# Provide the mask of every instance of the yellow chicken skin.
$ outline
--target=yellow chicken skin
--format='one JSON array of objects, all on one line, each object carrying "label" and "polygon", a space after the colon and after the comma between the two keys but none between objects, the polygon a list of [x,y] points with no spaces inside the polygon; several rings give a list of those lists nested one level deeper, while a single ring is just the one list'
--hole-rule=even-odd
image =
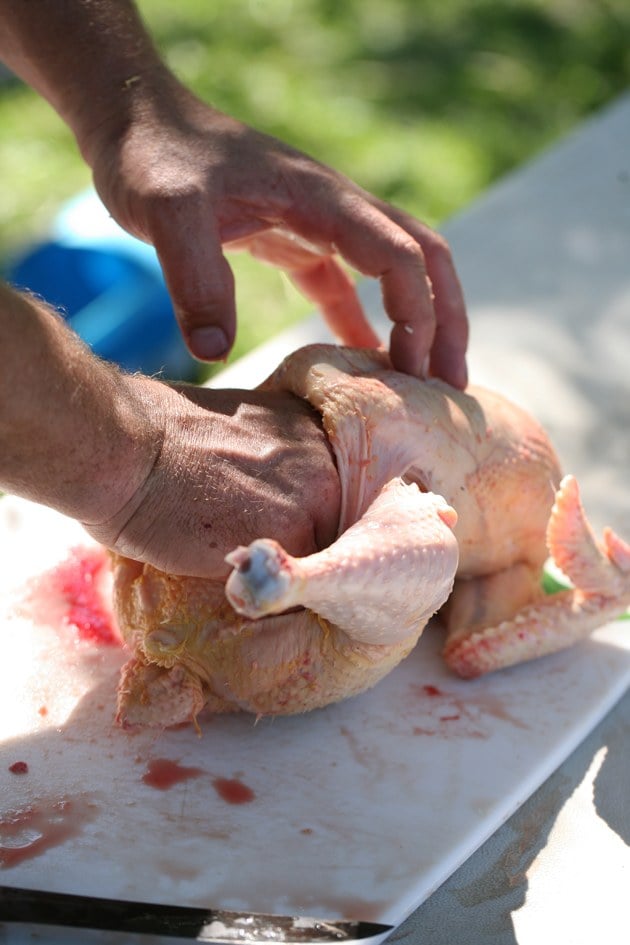
[{"label": "yellow chicken skin", "polygon": [[[320,414],[337,463],[342,499],[338,536],[329,547],[299,559],[265,536],[227,555],[233,569],[226,582],[172,576],[126,558],[114,557],[115,606],[121,631],[132,652],[119,686],[118,721],[123,725],[168,726],[195,719],[202,709],[212,712],[244,711],[271,715],[303,712],[356,694],[374,685],[412,650],[431,616],[439,610],[446,627],[445,659],[455,672],[468,678],[571,645],[630,605],[630,547],[609,530],[598,546],[584,516],[574,478],[561,479],[560,465],[546,434],[532,416],[496,393],[471,386],[464,394],[437,380],[421,381],[392,370],[385,353],[313,344],[290,355],[261,387],[290,392],[308,401]],[[547,598],[541,591],[542,567],[549,553],[574,583],[576,588]]]}]

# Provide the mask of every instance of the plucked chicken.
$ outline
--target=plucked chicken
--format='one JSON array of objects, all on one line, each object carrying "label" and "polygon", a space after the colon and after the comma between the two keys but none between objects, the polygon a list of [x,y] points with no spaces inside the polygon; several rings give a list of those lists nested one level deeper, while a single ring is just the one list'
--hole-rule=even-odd
[{"label": "plucked chicken", "polygon": [[[292,558],[278,543],[263,537],[227,556],[232,569],[227,583],[170,575],[126,558],[114,557],[115,604],[120,627],[133,655],[122,671],[117,716],[122,725],[168,726],[195,719],[202,709],[217,713],[243,710],[262,715],[298,713],[354,695],[374,685],[411,651],[430,618],[438,611],[446,629],[445,660],[458,675],[471,677],[567,647],[630,606],[630,546],[608,529],[598,544],[585,518],[575,479],[561,476],[558,460],[544,431],[527,413],[497,394],[474,386],[462,393],[437,380],[421,381],[392,370],[384,353],[313,344],[288,356],[262,387],[290,392],[308,401],[320,414],[336,460],[343,498],[337,538],[330,546],[304,558]],[[548,554],[572,582],[574,588],[546,597],[541,590],[541,573]]]}]

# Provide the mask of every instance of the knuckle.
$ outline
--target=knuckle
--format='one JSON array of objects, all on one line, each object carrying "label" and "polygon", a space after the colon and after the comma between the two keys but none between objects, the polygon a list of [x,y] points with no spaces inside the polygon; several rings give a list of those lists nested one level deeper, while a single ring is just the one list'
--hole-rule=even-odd
[{"label": "knuckle", "polygon": [[220,311],[229,298],[228,292],[223,291],[221,286],[213,284],[210,291],[209,285],[201,284],[196,279],[186,279],[176,286],[176,302],[180,317],[189,316],[198,313],[203,313],[207,315],[214,310]]},{"label": "knuckle", "polygon": [[444,237],[437,233],[432,233],[431,238],[428,242],[425,248],[425,256],[430,267],[452,266],[452,256],[450,246]]},{"label": "knuckle", "polygon": [[425,257],[423,249],[419,242],[408,232],[397,226],[396,228],[391,230],[389,234],[389,243],[395,255],[409,266],[425,268]]},{"label": "knuckle", "polygon": [[401,230],[394,238],[394,246],[398,256],[401,257],[406,265],[426,275],[427,269],[427,262],[425,253],[419,243],[412,236]]},{"label": "knuckle", "polygon": [[203,199],[204,195],[201,187],[191,182],[181,181],[174,185],[167,185],[164,181],[148,182],[143,194],[143,200],[148,213],[154,220],[187,214],[192,206],[196,205]]}]

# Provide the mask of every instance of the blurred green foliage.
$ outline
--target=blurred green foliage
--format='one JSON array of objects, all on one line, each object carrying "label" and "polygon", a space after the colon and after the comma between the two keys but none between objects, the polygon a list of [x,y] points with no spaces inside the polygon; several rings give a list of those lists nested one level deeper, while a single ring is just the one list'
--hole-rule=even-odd
[{"label": "blurred green foliage", "polygon": [[[203,98],[248,123],[285,140],[351,176],[364,187],[436,226],[499,177],[558,138],[584,117],[627,88],[630,77],[630,5],[624,0],[279,0],[140,0],[139,5],[159,47],[175,72]],[[6,83],[0,91],[0,178],[4,183],[0,217],[0,252],[5,252],[43,232],[61,201],[90,183],[88,174],[66,129],[43,101],[17,83]],[[240,316],[238,354],[310,309],[280,275],[240,256],[235,258]]]}]

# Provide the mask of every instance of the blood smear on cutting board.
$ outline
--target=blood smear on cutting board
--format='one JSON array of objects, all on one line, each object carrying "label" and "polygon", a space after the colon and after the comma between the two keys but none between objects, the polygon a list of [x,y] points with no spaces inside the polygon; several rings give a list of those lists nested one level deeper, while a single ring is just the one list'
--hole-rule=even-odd
[{"label": "blood smear on cutting board", "polygon": [[68,558],[49,573],[45,585],[46,590],[61,597],[66,606],[63,623],[76,631],[79,639],[99,644],[110,645],[119,645],[120,639],[111,613],[105,603],[101,584],[106,574],[108,560],[105,550],[98,547],[88,548],[73,549]]},{"label": "blood smear on cutting board", "polygon": [[23,761],[16,761],[10,765],[8,770],[12,773],[18,775],[23,775],[28,773],[28,764]]},{"label": "blood smear on cutting board", "polygon": [[8,810],[0,815],[0,868],[9,868],[36,857],[50,849],[58,846],[81,833],[85,825],[93,820],[96,812],[96,805],[84,797],[79,797],[48,799],[39,799],[37,804],[16,810]]},{"label": "blood smear on cutting board", "polygon": [[143,783],[159,790],[167,790],[178,784],[198,777],[207,773],[203,769],[196,767],[185,767],[169,759],[159,758],[150,761],[142,778]]},{"label": "blood smear on cutting board", "polygon": [[251,788],[236,778],[231,779],[223,778],[215,778],[213,781],[213,786],[221,798],[225,801],[231,804],[242,804],[252,802],[255,798],[255,793]]},{"label": "blood smear on cutting board", "polygon": [[[158,758],[150,761],[142,778],[143,783],[159,790],[167,790],[180,783],[200,777],[208,773],[201,768],[182,766],[177,762],[164,758]],[[212,782],[214,788],[221,799],[231,804],[241,804],[248,803],[254,800],[255,794],[251,788],[238,779],[232,778],[215,777]]]}]

